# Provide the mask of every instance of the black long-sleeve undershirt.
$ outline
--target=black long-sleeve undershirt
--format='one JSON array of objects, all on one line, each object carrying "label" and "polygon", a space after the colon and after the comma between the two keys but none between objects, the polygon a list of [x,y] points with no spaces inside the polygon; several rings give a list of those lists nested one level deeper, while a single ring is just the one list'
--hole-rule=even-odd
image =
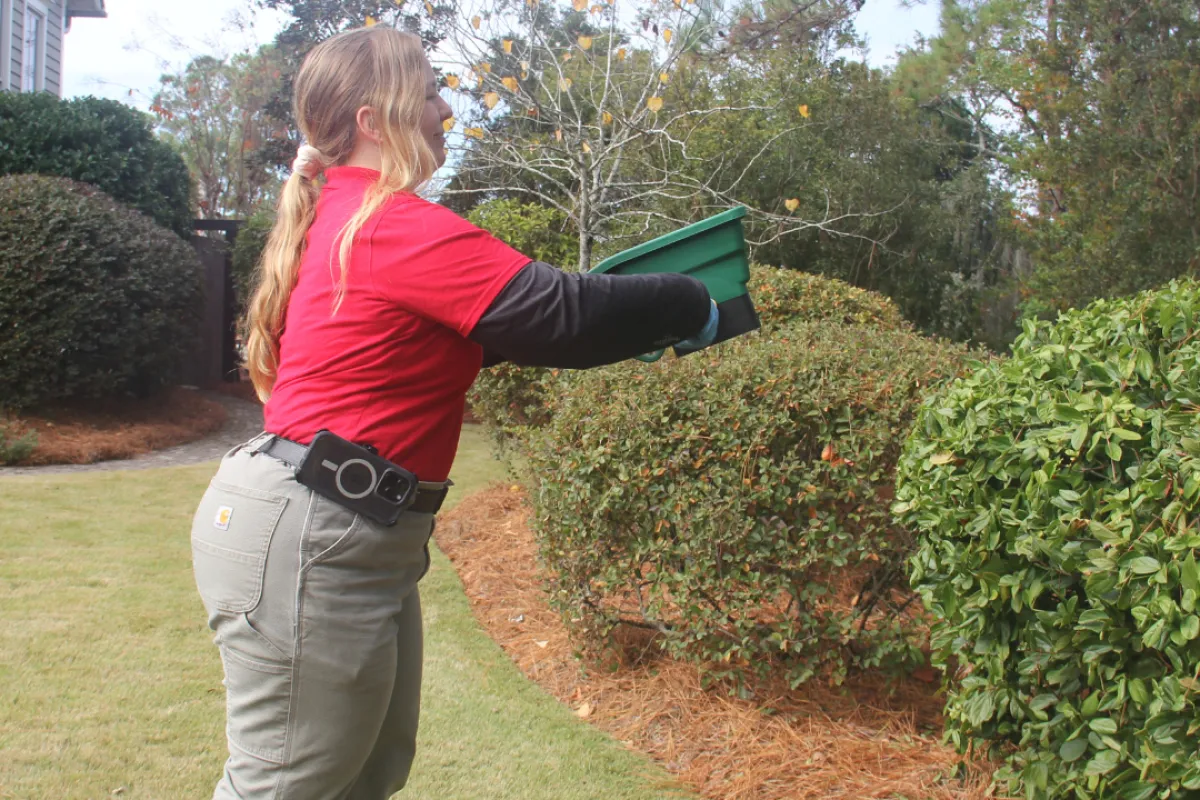
[{"label": "black long-sleeve undershirt", "polygon": [[693,336],[705,326],[710,310],[710,297],[701,281],[681,274],[614,275],[591,273],[567,273],[541,262],[532,262],[517,273],[477,323],[468,338],[485,347],[485,367],[507,360],[519,365],[582,369],[613,363],[666,347]]}]

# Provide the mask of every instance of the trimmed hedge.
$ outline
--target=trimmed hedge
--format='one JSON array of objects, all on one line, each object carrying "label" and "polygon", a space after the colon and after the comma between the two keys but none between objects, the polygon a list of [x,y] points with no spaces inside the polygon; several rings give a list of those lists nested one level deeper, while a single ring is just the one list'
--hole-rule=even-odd
[{"label": "trimmed hedge", "polygon": [[904,320],[895,304],[883,295],[856,287],[835,278],[776,267],[752,265],[748,289],[758,312],[765,332],[799,321],[830,320],[852,325],[863,324],[898,331],[913,330],[911,324]]},{"label": "trimmed hedge", "polygon": [[1200,284],[1188,282],[1123,300],[1103,301],[1049,323],[1028,324],[1008,359],[983,365],[926,403],[900,464],[896,513],[902,522],[921,531],[910,579],[935,619],[932,634],[935,662],[949,668],[948,737],[961,749],[980,744],[1005,743],[1008,764],[996,777],[1012,791],[1031,797],[1190,798],[1200,796],[1200,570],[1198,566],[1200,502]]},{"label": "trimmed hedge", "polygon": [[893,467],[924,387],[954,375],[966,351],[906,332],[825,320],[795,323],[773,336],[745,337],[701,353],[652,365],[633,363],[577,374],[545,428],[530,435],[527,450],[537,533],[543,557],[555,574],[552,599],[589,650],[603,647],[621,622],[660,629],[659,643],[673,655],[706,664],[712,676],[735,679],[780,670],[796,685],[820,673],[840,680],[849,670],[920,657],[901,591],[911,537],[892,525],[889,510]]},{"label": "trimmed hedge", "polygon": [[62,179],[37,176],[0,177],[0,407],[19,408],[78,398],[89,399],[132,393],[143,396],[174,382],[196,333],[202,300],[202,267],[193,249],[178,237],[89,186]]},{"label": "trimmed hedge", "polygon": [[[850,324],[864,324],[897,331],[912,330],[891,300],[881,295],[854,287],[840,280],[781,268],[753,265],[748,287],[762,323],[762,332],[751,337],[770,336],[780,328],[794,323],[826,320]],[[481,373],[468,398],[475,416],[487,425],[500,453],[530,429],[544,426],[552,417],[555,404],[570,388],[573,372],[502,364]]]},{"label": "trimmed hedge", "polygon": [[183,237],[191,235],[190,175],[181,156],[154,135],[152,118],[118,102],[90,97],[63,101],[47,93],[0,92],[0,175],[37,174],[62,177],[94,185],[118,201],[138,210]]}]

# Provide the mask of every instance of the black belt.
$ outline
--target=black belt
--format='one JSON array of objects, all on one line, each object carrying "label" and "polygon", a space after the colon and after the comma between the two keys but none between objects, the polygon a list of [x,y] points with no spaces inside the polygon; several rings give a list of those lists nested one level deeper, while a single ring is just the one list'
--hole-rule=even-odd
[{"label": "black belt", "polygon": [[[293,441],[272,434],[270,439],[256,450],[271,456],[294,468],[298,469],[308,453],[308,447]],[[440,509],[448,493],[451,483],[447,483],[437,488],[419,487],[416,498],[413,503],[407,510],[419,513],[437,514]]]}]

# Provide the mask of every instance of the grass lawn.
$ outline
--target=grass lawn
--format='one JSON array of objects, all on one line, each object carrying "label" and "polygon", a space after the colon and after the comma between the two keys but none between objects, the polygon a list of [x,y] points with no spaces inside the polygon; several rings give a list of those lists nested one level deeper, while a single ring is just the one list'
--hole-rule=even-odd
[{"label": "grass lawn", "polygon": [[[161,800],[209,797],[225,756],[221,669],[191,577],[189,535],[191,513],[216,465],[161,470],[0,479],[0,798],[135,798]],[[444,557],[436,552],[434,567],[422,584],[427,639],[421,747],[410,785],[399,797],[426,800],[636,800],[683,796],[669,787],[667,774],[584,723],[523,676],[474,621],[459,581]],[[477,429],[467,429],[455,471],[454,503],[503,474]]]}]

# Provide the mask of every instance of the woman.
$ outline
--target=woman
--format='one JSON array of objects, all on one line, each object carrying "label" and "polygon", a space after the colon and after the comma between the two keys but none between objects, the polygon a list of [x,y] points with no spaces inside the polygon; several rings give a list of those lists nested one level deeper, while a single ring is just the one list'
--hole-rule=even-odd
[{"label": "woman", "polygon": [[[314,48],[295,81],[295,114],[306,140],[282,195],[249,315],[247,367],[265,407],[265,433],[226,456],[195,514],[192,537],[195,575],[226,675],[228,759],[215,798],[383,799],[405,784],[414,754],[421,678],[422,634],[418,582],[428,567],[427,545],[458,444],[466,392],[483,364],[507,359],[522,364],[583,368],[620,360],[686,339],[701,347],[715,336],[716,310],[701,282],[679,275],[637,276],[569,275],[526,257],[415,193],[444,161],[443,122],[451,116],[417,37],[380,26],[341,34]],[[298,469],[321,430],[360,446],[421,480],[415,500],[392,525],[358,512],[348,496],[313,490]]]}]

